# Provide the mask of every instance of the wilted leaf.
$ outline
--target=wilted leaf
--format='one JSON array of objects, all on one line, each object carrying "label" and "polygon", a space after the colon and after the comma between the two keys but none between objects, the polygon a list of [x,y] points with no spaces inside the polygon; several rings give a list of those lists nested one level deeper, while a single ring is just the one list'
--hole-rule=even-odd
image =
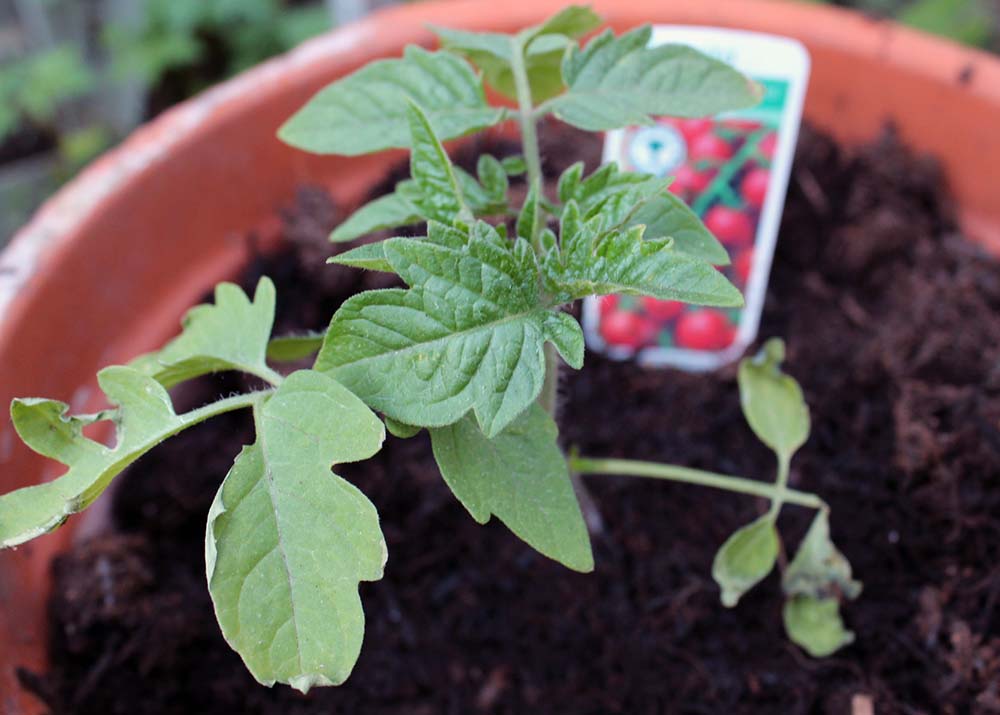
[{"label": "wilted leaf", "polygon": [[781,371],[780,367],[784,357],[784,342],[776,338],[767,341],[763,348],[755,357],[742,360],[739,367],[738,377],[742,409],[749,424],[758,438],[777,453],[785,461],[807,440],[810,430],[810,416],[801,389],[795,380]]},{"label": "wilted leaf", "polygon": [[839,601],[834,598],[819,599],[808,596],[801,595],[793,597],[786,601],[783,611],[783,618],[786,631],[790,639],[812,656],[817,658],[829,656],[844,646],[854,642],[854,634],[845,628],[839,612]]},{"label": "wilted leaf", "polygon": [[727,607],[733,607],[746,592],[766,577],[774,567],[779,551],[779,539],[773,516],[768,514],[739,529],[731,535],[718,551],[713,562],[712,575],[721,588],[721,602]]}]

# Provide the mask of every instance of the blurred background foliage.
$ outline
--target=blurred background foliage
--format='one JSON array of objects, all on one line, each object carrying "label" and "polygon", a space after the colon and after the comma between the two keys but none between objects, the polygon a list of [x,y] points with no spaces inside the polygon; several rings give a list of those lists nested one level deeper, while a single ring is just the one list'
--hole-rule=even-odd
[{"label": "blurred background foliage", "polygon": [[[55,188],[95,156],[114,144],[141,122],[204,89],[332,27],[336,17],[346,21],[390,0],[0,0],[0,245]],[[878,18],[888,18],[963,43],[994,51],[1000,50],[1000,0],[786,0],[848,6]]]}]

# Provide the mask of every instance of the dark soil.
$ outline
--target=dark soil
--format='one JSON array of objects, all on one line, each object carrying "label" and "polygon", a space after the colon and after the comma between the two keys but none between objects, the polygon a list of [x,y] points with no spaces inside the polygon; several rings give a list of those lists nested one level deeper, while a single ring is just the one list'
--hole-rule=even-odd
[{"label": "dark soil", "polygon": [[[607,528],[595,541],[596,573],[579,575],[538,556],[497,523],[477,527],[439,479],[426,439],[390,440],[376,459],[345,471],[378,505],[391,554],[383,582],[362,585],[369,625],[360,661],[347,685],[302,696],[286,687],[257,686],[219,634],[205,585],[203,543],[207,507],[240,445],[252,438],[247,415],[226,416],[186,433],[154,451],[124,477],[114,503],[117,532],[78,546],[58,560],[52,608],[52,672],[33,681],[57,713],[287,713],[441,714],[852,713],[870,698],[878,714],[1000,713],[1000,266],[957,235],[936,166],[906,152],[890,134],[857,152],[844,152],[825,137],[806,130],[799,148],[761,332],[788,340],[788,369],[802,382],[813,416],[813,434],[793,463],[793,482],[823,495],[833,506],[833,536],[865,584],[864,594],[843,609],[858,641],[829,659],[813,660],[790,644],[782,631],[779,579],[773,575],[732,610],[723,609],[709,571],[714,552],[732,530],[754,518],[764,506],[750,499],[669,483],[607,477],[588,477]],[[641,369],[591,354],[583,371],[564,380],[563,438],[588,453],[663,460],[763,478],[773,475],[773,458],[751,435],[741,415],[732,368],[711,376]],[[327,230],[342,216],[322,193],[304,190],[285,220],[290,249],[253,266],[243,280],[248,286],[266,272],[279,286],[279,330],[320,328],[343,298],[386,279],[322,265]],[[597,161],[600,147],[582,135],[548,133],[545,145],[552,171],[581,156]],[[243,386],[229,375],[202,381],[177,399],[181,409]],[[810,514],[788,507],[781,523],[791,549]]]}]

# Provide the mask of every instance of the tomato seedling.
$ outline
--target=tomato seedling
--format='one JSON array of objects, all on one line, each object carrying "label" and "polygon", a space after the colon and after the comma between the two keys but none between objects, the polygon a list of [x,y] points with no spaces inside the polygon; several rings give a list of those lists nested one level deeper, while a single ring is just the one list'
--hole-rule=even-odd
[{"label": "tomato seedling", "polygon": [[[790,638],[818,656],[850,641],[838,614],[839,597],[857,595],[849,567],[830,542],[826,506],[819,497],[787,487],[789,460],[808,433],[808,413],[796,383],[780,371],[780,342],[739,366],[741,402],[751,427],[779,456],[775,483],[655,463],[565,455],[557,439],[557,389],[561,364],[582,368],[585,347],[581,327],[565,308],[585,296],[615,294],[656,298],[655,310],[675,312],[678,302],[726,309],[742,305],[742,294],[715,268],[727,252],[661,178],[605,166],[586,176],[580,163],[561,174],[555,195],[544,194],[536,124],[547,115],[584,130],[605,131],[667,115],[690,119],[693,132],[703,117],[756,104],[761,89],[725,64],[681,45],[650,48],[648,26],[617,36],[605,30],[581,47],[577,40],[599,28],[600,19],[587,7],[570,7],[543,23],[511,35],[435,29],[445,49],[407,48],[402,57],[374,62],[324,88],[282,127],[279,137],[295,147],[321,154],[358,155],[398,148],[410,149],[411,177],[342,222],[330,237],[337,242],[408,224],[426,225],[424,234],[360,244],[329,259],[338,265],[395,273],[406,287],[362,292],[342,303],[324,334],[274,337],[275,288],[262,277],[252,298],[230,283],[217,286],[214,303],[190,310],[177,337],[160,350],[96,376],[111,407],[98,413],[71,415],[65,402],[39,398],[13,400],[12,423],[28,447],[67,466],[59,478],[0,496],[0,547],[14,547],[49,531],[94,502],[122,470],[167,438],[214,415],[251,408],[257,436],[236,457],[207,516],[205,551],[208,586],[223,635],[262,684],[286,683],[301,690],[344,682],[363,647],[364,616],[357,585],[381,578],[388,555],[376,508],[358,488],[332,471],[337,465],[365,460],[380,450],[387,431],[402,439],[426,429],[443,479],[476,521],[497,517],[534,549],[574,570],[591,571],[594,565],[590,539],[570,475],[617,473],[676,480],[763,497],[772,505],[765,515],[723,544],[712,570],[728,606],[774,567],[779,542],[774,522],[786,502],[818,510],[817,520],[785,573],[785,622]],[[503,160],[481,155],[474,175],[453,165],[441,143],[509,121],[519,125],[524,157]],[[167,390],[193,378],[220,370],[242,370],[267,386],[177,414]],[[685,340],[705,346],[722,344],[724,314],[704,308],[680,317],[696,327]],[[113,448],[92,440],[83,429],[110,420],[118,432]],[[747,246],[746,227],[726,213],[729,221],[719,235],[729,245]],[[720,138],[704,133],[693,142],[706,157],[720,158],[728,149]],[[510,180],[523,174],[529,190],[521,206],[510,205]],[[489,105],[483,82],[517,107]],[[609,330],[616,325],[618,298],[606,298]],[[644,336],[630,324],[607,338]],[[311,369],[287,368],[315,354]]]}]

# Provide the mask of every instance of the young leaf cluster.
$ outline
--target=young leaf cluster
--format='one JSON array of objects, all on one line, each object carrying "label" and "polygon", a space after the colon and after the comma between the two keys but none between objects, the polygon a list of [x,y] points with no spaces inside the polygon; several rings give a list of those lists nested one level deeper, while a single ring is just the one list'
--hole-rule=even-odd
[{"label": "young leaf cluster", "polygon": [[[774,569],[782,545],[775,525],[784,499],[792,456],[807,440],[810,429],[810,416],[799,385],[779,368],[784,358],[784,344],[773,338],[756,357],[741,361],[738,374],[741,402],[746,419],[756,436],[776,453],[778,465],[777,492],[767,513],[733,533],[718,551],[713,566],[713,576],[720,586],[722,603],[728,607],[735,606],[744,593],[761,581]],[[861,584],[851,578],[851,566],[830,540],[829,511],[824,505],[817,512],[812,524],[781,579],[786,598],[783,616],[786,630],[790,638],[816,658],[829,655],[854,640],[854,634],[845,628],[839,614],[841,598],[854,599],[860,594]]]},{"label": "young leaf cluster", "polygon": [[[212,305],[198,306],[185,316],[182,333],[160,351],[100,372],[99,381],[112,408],[94,415],[69,416],[66,404],[40,399],[14,401],[13,424],[28,447],[69,467],[57,480],[0,497],[0,546],[13,546],[52,529],[96,499],[113,477],[164,439],[208,417],[233,409],[252,408],[256,437],[235,459],[207,516],[205,550],[208,585],[223,634],[261,684],[286,683],[301,690],[344,682],[360,653],[365,623],[357,584],[381,578],[388,556],[376,509],[358,489],[335,473],[336,465],[368,459],[381,448],[386,430],[403,439],[426,429],[444,481],[477,522],[496,517],[538,552],[580,572],[594,569],[590,540],[559,440],[551,389],[561,361],[578,370],[584,362],[584,334],[565,306],[587,295],[622,293],[717,306],[740,306],[743,298],[714,266],[729,261],[724,249],[691,211],[667,190],[668,180],[605,166],[587,176],[579,163],[560,176],[556,196],[544,192],[534,123],[547,114],[584,129],[602,130],[651,121],[654,114],[697,116],[748,106],[758,100],[758,87],[725,64],[682,46],[648,47],[648,27],[616,37],[608,31],[578,45],[601,22],[589,8],[570,7],[542,24],[511,35],[436,29],[445,49],[407,48],[401,57],[375,62],[323,89],[279,130],[282,140],[308,151],[352,156],[394,148],[409,148],[411,175],[387,195],[364,206],[334,231],[332,241],[347,241],[383,229],[423,223],[425,234],[358,244],[330,259],[340,265],[395,273],[405,286],[359,293],[342,303],[325,333],[273,338],[275,287],[264,277],[252,299],[232,284],[219,285]],[[779,453],[779,488],[771,514],[736,534],[721,550],[714,569],[728,605],[772,569],[779,542],[774,527],[791,455],[809,433],[806,409],[771,354],[740,369],[741,394],[752,428]],[[792,637],[816,654],[844,641],[829,613],[831,599],[855,591],[848,566],[829,541],[824,511],[786,574],[786,622]],[[454,166],[441,143],[509,120],[520,123],[525,155],[503,159],[481,156],[474,175]],[[267,386],[177,415],[166,390],[187,380],[224,369],[253,375]],[[85,437],[84,428],[100,420],[116,425],[114,448]],[[484,85],[517,101],[518,110],[489,105]],[[521,207],[512,205],[510,187],[523,176],[529,190]],[[286,373],[279,364],[315,355],[313,367]]]}]

